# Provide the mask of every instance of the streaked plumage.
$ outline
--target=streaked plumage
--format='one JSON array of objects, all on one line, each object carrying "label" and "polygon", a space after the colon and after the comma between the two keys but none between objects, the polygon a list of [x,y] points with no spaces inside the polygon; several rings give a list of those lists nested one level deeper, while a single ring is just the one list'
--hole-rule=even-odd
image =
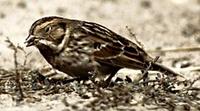
[{"label": "streaked plumage", "polygon": [[48,17],[42,18],[33,23],[31,27],[29,32],[29,36],[26,40],[27,46],[35,45],[46,60],[50,64],[56,69],[74,77],[84,78],[88,78],[90,75],[94,74],[98,76],[110,75],[110,77],[107,81],[109,82],[112,77],[122,68],[128,68],[141,70],[145,70],[151,62],[151,66],[150,70],[156,70],[164,73],[168,75],[177,76],[178,74],[171,70],[157,63],[154,63],[152,58],[141,48],[134,43],[103,26],[95,23],[83,21],[67,19],[66,18],[58,17],[52,16],[54,17]]}]

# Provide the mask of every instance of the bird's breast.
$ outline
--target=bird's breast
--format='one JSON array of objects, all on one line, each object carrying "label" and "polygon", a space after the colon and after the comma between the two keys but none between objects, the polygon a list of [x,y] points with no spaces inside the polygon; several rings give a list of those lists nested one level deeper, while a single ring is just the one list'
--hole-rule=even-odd
[{"label": "bird's breast", "polygon": [[81,53],[76,52],[78,51],[73,52],[75,51],[64,51],[58,55],[54,57],[54,60],[50,63],[54,68],[67,74],[74,77],[85,77],[89,76],[90,72],[93,72],[96,64],[95,61],[92,60],[91,56],[87,55],[89,54]]}]

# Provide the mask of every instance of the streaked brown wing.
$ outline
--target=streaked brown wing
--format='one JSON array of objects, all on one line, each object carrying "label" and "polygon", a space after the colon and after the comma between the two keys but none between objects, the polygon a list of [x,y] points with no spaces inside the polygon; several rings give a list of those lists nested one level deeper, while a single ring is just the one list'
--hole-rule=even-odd
[{"label": "streaked brown wing", "polygon": [[132,42],[124,38],[110,30],[105,27],[95,23],[87,22],[83,22],[81,25],[81,30],[85,35],[85,39],[87,39],[93,42],[96,50],[94,51],[93,55],[95,59],[96,60],[104,63],[118,66],[123,67],[138,69],[143,69],[146,64],[147,60],[148,61],[152,59],[145,53],[143,49],[142,49]]},{"label": "streaked brown wing", "polygon": [[94,57],[97,61],[109,64],[115,65],[117,66],[130,68],[137,69],[145,69],[143,68],[147,66],[145,66],[147,61],[138,51],[137,53],[129,52],[131,51],[126,49],[127,47],[125,46],[122,50],[116,47],[110,46],[112,45],[108,45],[104,47],[99,50],[94,52]]}]

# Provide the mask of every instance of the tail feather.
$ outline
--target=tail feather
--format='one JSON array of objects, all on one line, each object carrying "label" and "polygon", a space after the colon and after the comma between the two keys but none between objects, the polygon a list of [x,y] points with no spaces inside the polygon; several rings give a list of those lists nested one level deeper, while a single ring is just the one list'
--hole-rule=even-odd
[{"label": "tail feather", "polygon": [[152,63],[151,66],[151,70],[159,71],[167,75],[172,76],[181,76],[181,75],[175,72],[171,69],[158,63]]}]

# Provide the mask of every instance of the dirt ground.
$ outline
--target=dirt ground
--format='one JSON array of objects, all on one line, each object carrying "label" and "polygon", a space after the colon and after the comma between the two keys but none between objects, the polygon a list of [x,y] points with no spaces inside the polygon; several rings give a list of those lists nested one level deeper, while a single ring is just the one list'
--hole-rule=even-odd
[{"label": "dirt ground", "polygon": [[[187,79],[192,80],[200,76],[200,17],[200,0],[0,0],[0,68],[4,70],[11,70],[15,69],[13,53],[14,51],[8,47],[9,43],[5,42],[7,38],[15,44],[23,48],[24,51],[19,51],[17,54],[17,58],[18,64],[23,64],[26,59],[26,66],[32,70],[42,70],[49,65],[46,62],[41,56],[35,47],[26,48],[24,42],[28,34],[28,30],[33,22],[41,17],[54,15],[63,17],[95,22],[105,26],[111,29],[121,35],[133,41],[134,41],[126,27],[130,28],[131,32],[135,33],[138,40],[144,45],[144,49],[147,50],[152,57],[160,56],[159,62],[167,66],[184,75]],[[84,86],[78,87],[76,86],[81,84],[75,82],[70,86],[68,90],[61,93],[43,94],[33,90],[32,94],[34,99],[26,99],[21,102],[16,102],[14,95],[7,92],[0,92],[0,107],[1,111],[44,111],[49,110],[53,111],[55,110],[59,111],[78,110],[108,110],[112,111],[117,110],[131,110],[135,111],[154,110],[160,110],[148,108],[151,104],[147,106],[143,104],[138,104],[133,106],[127,106],[122,104],[103,109],[94,109],[86,107],[82,104],[88,104],[88,101],[91,101],[95,98],[83,98],[78,91],[84,87]],[[117,76],[124,77],[127,75],[134,79],[135,75],[131,75],[136,71],[125,69],[121,71]],[[128,102],[135,104],[137,100],[140,100],[142,95],[138,94],[133,96],[137,99],[135,100],[132,99]],[[195,87],[200,88],[200,79],[195,83]],[[200,109],[192,106],[189,110],[198,110]],[[0,72],[0,84],[3,77],[1,70]],[[183,110],[180,108],[176,108],[172,110]],[[170,110],[167,108],[162,108],[162,110]],[[196,94],[200,97],[199,90]],[[200,105],[200,101],[198,101],[196,105]],[[0,88],[5,87],[1,84]],[[91,96],[90,92],[86,94]],[[72,92],[70,88],[74,88]],[[123,87],[125,91],[127,89]]]}]

